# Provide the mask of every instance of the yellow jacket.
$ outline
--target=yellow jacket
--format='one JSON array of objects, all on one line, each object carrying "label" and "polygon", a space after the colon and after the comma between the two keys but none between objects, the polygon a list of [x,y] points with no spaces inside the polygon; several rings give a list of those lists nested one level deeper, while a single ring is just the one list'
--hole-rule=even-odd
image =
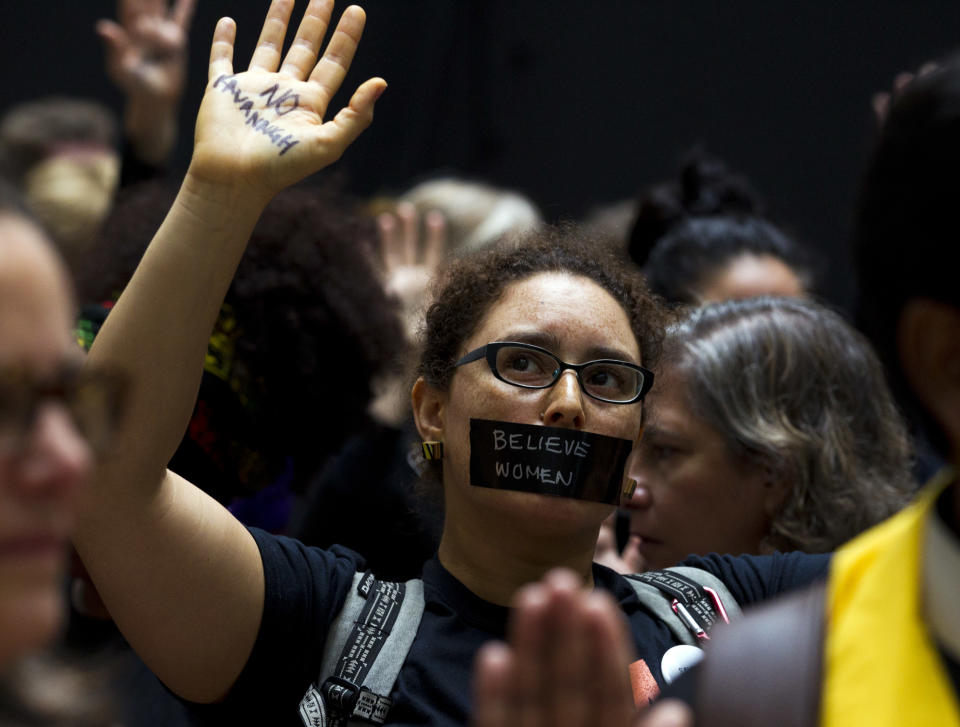
[{"label": "yellow jacket", "polygon": [[827,634],[821,723],[826,727],[849,727],[857,725],[904,727],[913,726],[960,727],[960,707],[942,661],[924,623],[920,597],[922,574],[921,562],[924,527],[938,495],[948,483],[945,476],[928,487],[921,497],[904,511],[852,541],[836,553],[831,565],[827,598]]}]

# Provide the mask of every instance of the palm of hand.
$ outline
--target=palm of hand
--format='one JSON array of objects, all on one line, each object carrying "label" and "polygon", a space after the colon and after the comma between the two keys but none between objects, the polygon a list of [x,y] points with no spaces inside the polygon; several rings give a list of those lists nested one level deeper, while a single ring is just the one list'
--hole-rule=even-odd
[{"label": "palm of hand", "polygon": [[165,0],[147,3],[122,0],[119,4],[119,22],[101,20],[97,25],[97,31],[104,41],[107,49],[107,70],[113,81],[127,93],[151,99],[158,103],[173,103],[179,99],[185,83],[188,34],[196,0],[175,0],[172,8],[168,9]]},{"label": "palm of hand", "polygon": [[186,59],[186,38],[182,30],[171,21],[164,21],[149,32],[134,37],[117,65],[116,80],[119,85],[129,91],[141,90],[156,98],[169,100],[178,98],[184,84]]},{"label": "palm of hand", "polygon": [[235,28],[229,19],[222,19],[217,27],[211,52],[209,81],[198,117],[191,173],[196,177],[224,184],[239,181],[269,196],[335,161],[372,120],[374,102],[386,86],[382,79],[370,79],[358,88],[348,105],[327,122],[323,122],[327,108],[349,67],[365,22],[362,9],[347,8],[319,62],[315,59],[330,11],[328,6],[324,17],[318,16],[322,3],[312,1],[281,68],[277,48],[281,48],[292,3],[274,1],[248,71],[234,74],[232,57]]},{"label": "palm of hand", "polygon": [[212,79],[202,104],[197,126],[193,168],[205,171],[205,176],[227,181],[238,176],[275,189],[283,188],[312,172],[309,155],[300,154],[296,147],[305,141],[313,147],[320,147],[331,140],[319,132],[323,126],[323,108],[315,109],[309,84],[276,74],[250,71],[235,75],[223,73]]}]

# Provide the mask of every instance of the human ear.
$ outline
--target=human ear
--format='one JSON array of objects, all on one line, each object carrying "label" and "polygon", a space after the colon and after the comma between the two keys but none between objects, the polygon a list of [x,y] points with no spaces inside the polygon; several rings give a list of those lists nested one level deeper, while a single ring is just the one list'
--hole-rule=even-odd
[{"label": "human ear", "polygon": [[416,381],[411,392],[411,401],[414,418],[419,434],[424,441],[431,441],[444,442],[444,434],[446,394],[447,393],[427,383],[421,375]]},{"label": "human ear", "polygon": [[780,511],[789,498],[792,486],[785,477],[767,465],[763,470],[763,489],[762,502],[765,515],[772,520]]},{"label": "human ear", "polygon": [[948,304],[928,299],[916,299],[908,302],[901,313],[898,325],[898,351],[902,368],[912,390],[929,413],[940,423],[953,446],[960,446],[960,310]]}]

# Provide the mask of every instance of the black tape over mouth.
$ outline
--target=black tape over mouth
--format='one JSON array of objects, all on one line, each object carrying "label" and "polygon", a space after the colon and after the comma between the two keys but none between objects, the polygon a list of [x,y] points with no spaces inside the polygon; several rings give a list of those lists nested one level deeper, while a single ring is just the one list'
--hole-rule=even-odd
[{"label": "black tape over mouth", "polygon": [[620,499],[624,469],[632,444],[631,440],[564,428],[477,419],[470,419],[470,483],[474,486],[534,493],[617,505]]}]

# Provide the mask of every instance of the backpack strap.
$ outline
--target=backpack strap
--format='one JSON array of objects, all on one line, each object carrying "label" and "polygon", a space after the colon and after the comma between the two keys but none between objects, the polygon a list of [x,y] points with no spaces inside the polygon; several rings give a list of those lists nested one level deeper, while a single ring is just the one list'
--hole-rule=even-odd
[{"label": "backpack strap", "polygon": [[741,616],[741,608],[723,581],[708,571],[696,567],[679,566],[625,576],[642,604],[669,627],[674,636],[683,644],[696,645],[709,638],[707,632],[718,621],[728,622]]},{"label": "backpack strap", "polygon": [[423,580],[415,579],[401,583],[377,580],[372,573],[356,573],[343,606],[328,632],[320,673],[301,701],[300,714],[306,727],[341,727],[364,724],[382,725],[392,704],[389,695],[418,631],[425,605]]},{"label": "backpack strap", "polygon": [[696,683],[696,722],[699,727],[816,727],[819,723],[822,678],[825,613],[825,584],[821,583],[751,609],[744,619],[732,627],[717,629],[707,651],[707,656],[700,665]]}]

